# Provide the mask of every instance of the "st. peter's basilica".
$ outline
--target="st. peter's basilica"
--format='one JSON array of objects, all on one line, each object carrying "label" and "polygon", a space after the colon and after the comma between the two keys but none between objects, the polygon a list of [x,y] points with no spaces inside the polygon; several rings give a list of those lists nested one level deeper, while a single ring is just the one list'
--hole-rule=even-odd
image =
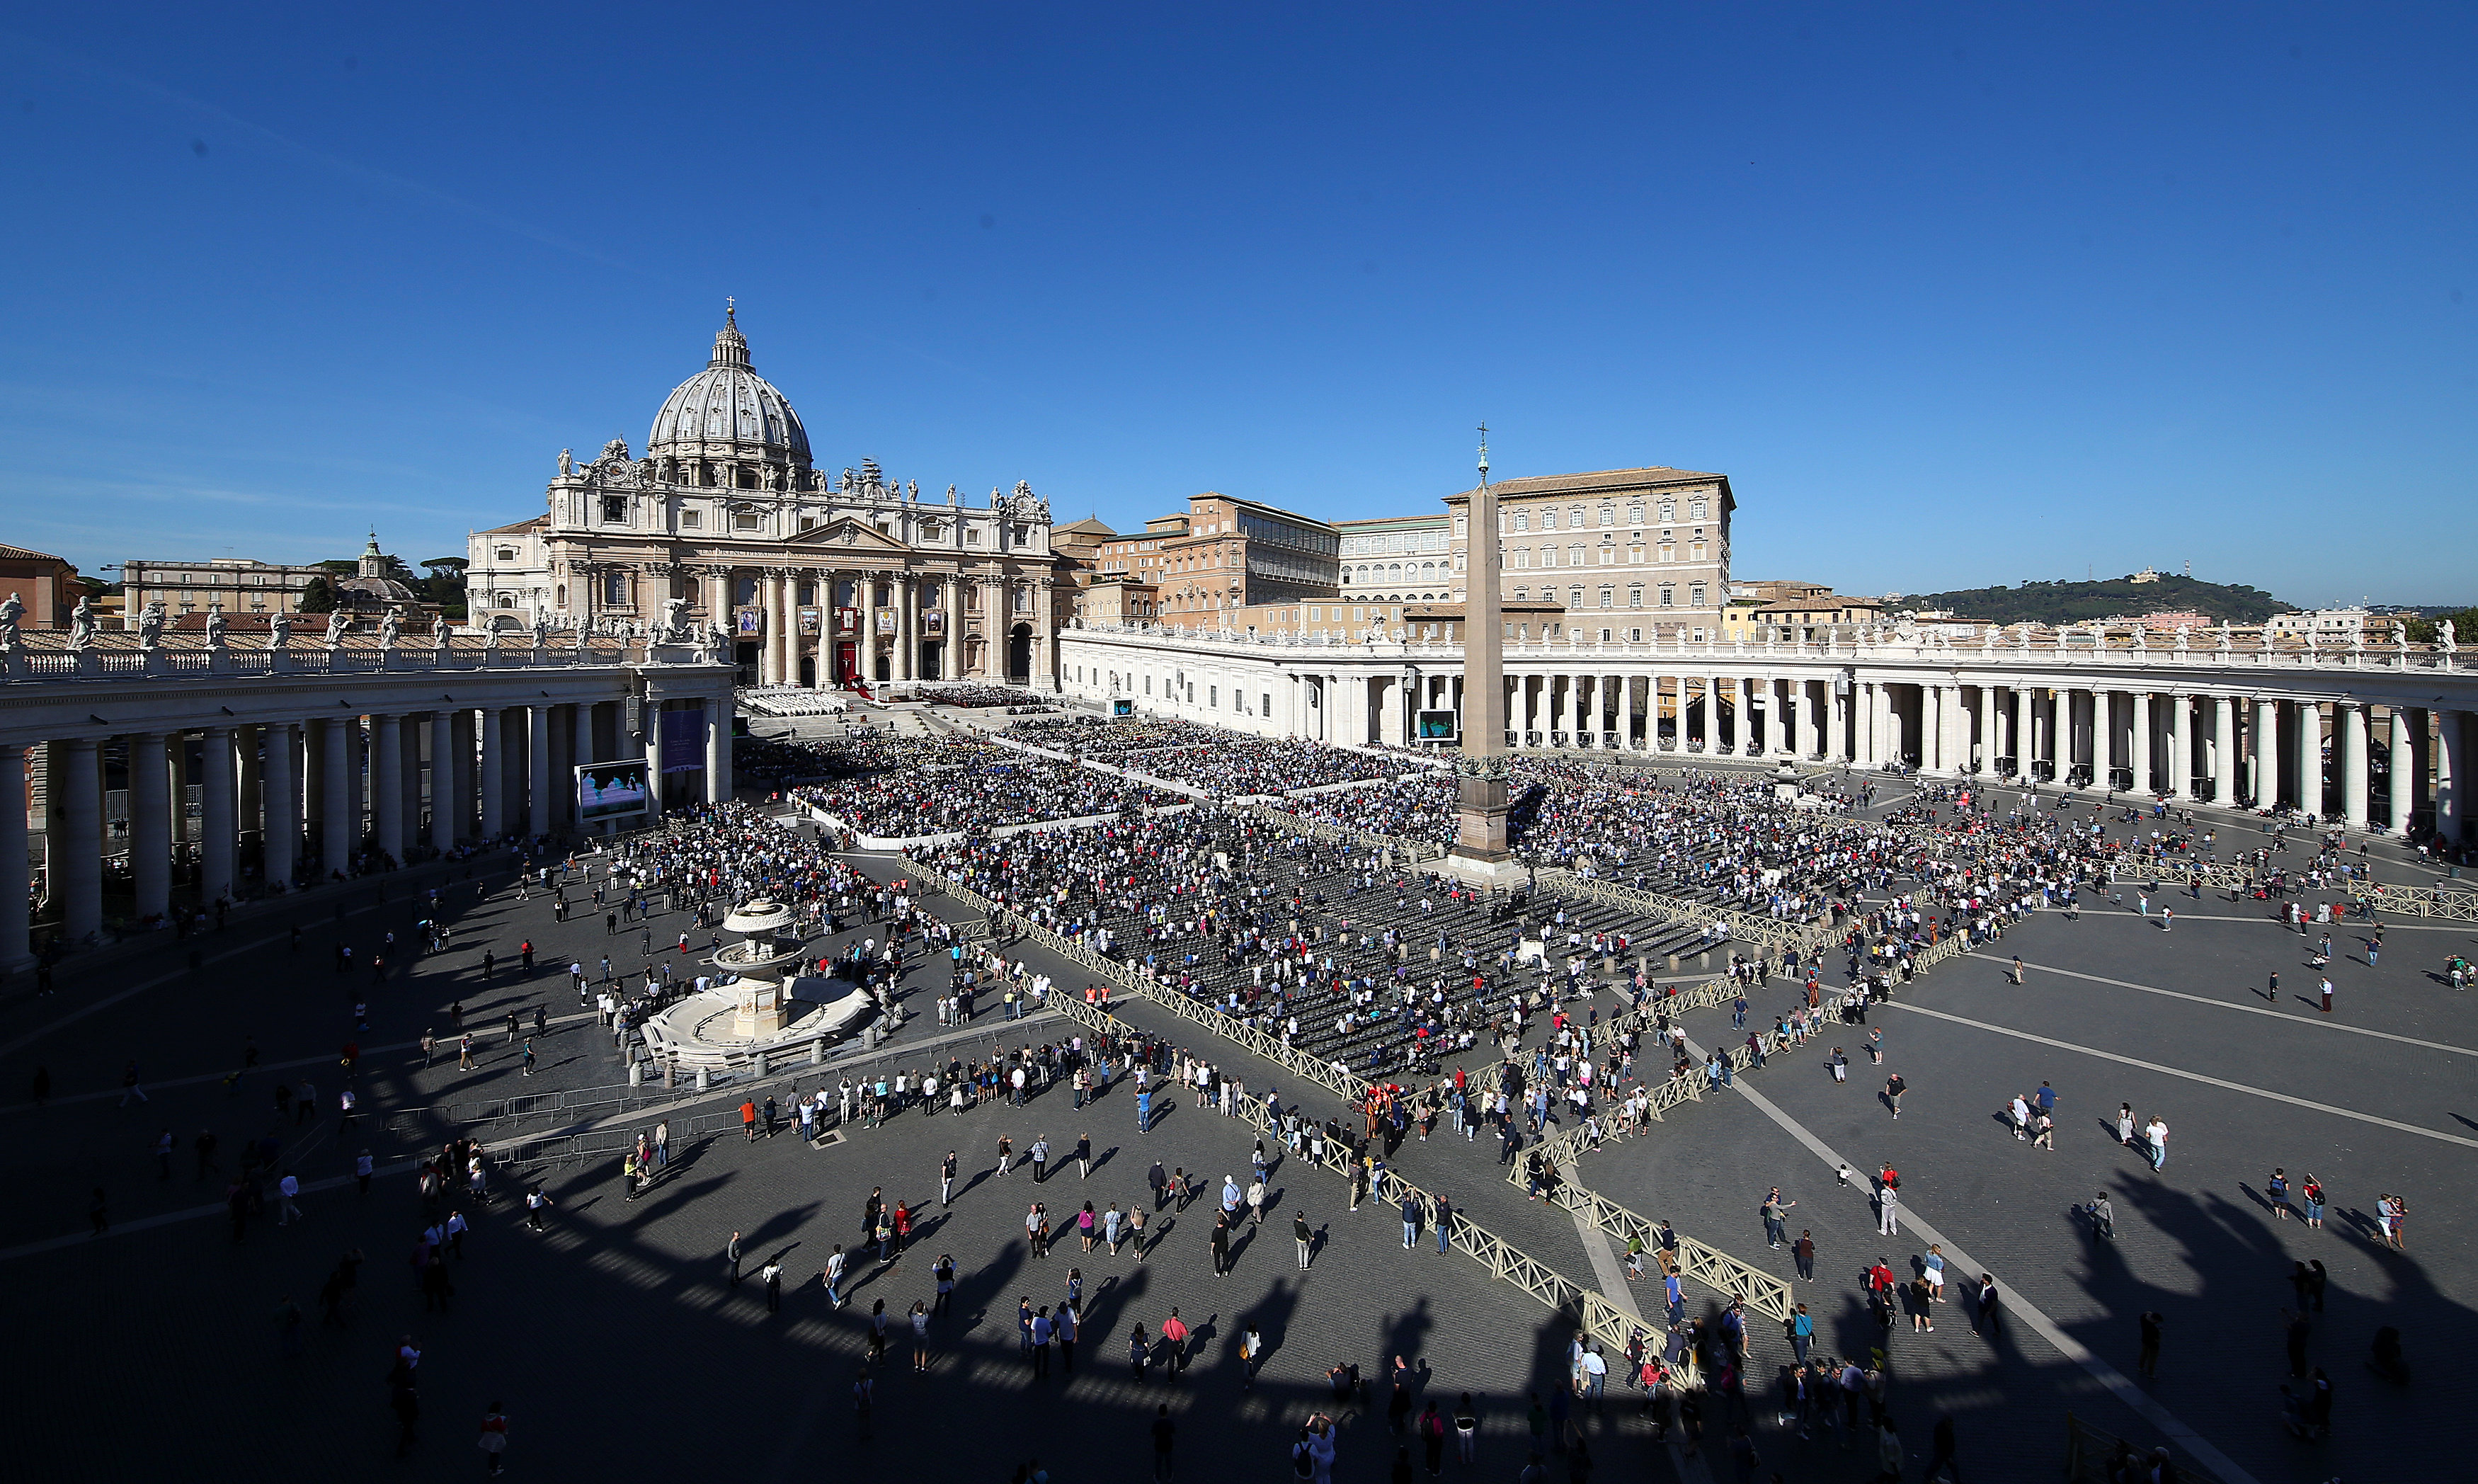
[{"label": "st. peter's basilica", "polygon": [[474,624],[566,629],[661,624],[670,599],[685,599],[691,622],[723,628],[749,681],[767,686],[972,678],[1052,687],[1057,598],[1071,588],[1067,560],[1051,550],[1048,503],[1023,483],[974,507],[950,487],[925,502],[918,486],[887,478],[872,460],[831,479],[813,465],[807,432],[787,398],[751,368],[747,343],[729,310],[706,367],[671,390],[656,415],[642,457],[615,439],[589,464],[562,451],[542,516],[469,536],[468,599]]}]

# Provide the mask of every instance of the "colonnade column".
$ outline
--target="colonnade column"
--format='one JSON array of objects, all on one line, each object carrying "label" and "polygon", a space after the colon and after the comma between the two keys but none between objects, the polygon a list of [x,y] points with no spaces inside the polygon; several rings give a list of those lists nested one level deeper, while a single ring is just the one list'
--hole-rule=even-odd
[{"label": "colonnade column", "polygon": [[359,811],[352,792],[356,779],[349,769],[349,739],[346,729],[356,723],[345,718],[330,717],[320,722],[321,795],[321,875],[346,870],[357,836]]},{"label": "colonnade column", "polygon": [[494,840],[506,833],[505,787],[506,760],[503,712],[498,708],[483,708],[480,713],[482,733],[479,754],[480,785],[480,835],[487,840]]},{"label": "colonnade column", "polygon": [[2032,719],[2032,696],[2029,689],[2016,687],[2011,692],[2012,728],[2011,746],[2018,776],[2027,778],[2033,773],[2034,750],[2034,731]]},{"label": "colonnade column", "polygon": [[2134,791],[2138,793],[2153,792],[2151,693],[2144,691],[2136,691],[2131,697],[2131,764],[2134,773]]},{"label": "colonnade column", "polygon": [[377,848],[385,857],[402,862],[404,839],[401,730],[395,717],[375,715],[370,717],[372,750],[370,769],[371,810]]},{"label": "colonnade column", "polygon": [[2353,700],[2336,703],[2334,721],[2334,751],[2339,764],[2340,808],[2346,828],[2364,832],[2369,820],[2367,734],[2364,707]]},{"label": "colonnade column", "polygon": [[129,860],[135,894],[135,914],[140,920],[169,913],[171,821],[166,737],[161,733],[139,733],[127,738]]},{"label": "colonnade column", "polygon": [[2249,740],[2254,807],[2266,808],[2276,803],[2278,798],[2277,701],[2267,697],[2257,697],[2254,704],[2254,724]]},{"label": "colonnade column", "polygon": [[706,803],[721,803],[730,800],[734,789],[732,748],[733,703],[731,695],[726,692],[721,697],[709,699],[705,709],[706,723]]},{"label": "colonnade column", "polygon": [[49,761],[61,765],[58,772],[48,774],[48,788],[58,791],[62,803],[58,823],[62,838],[49,842],[54,890],[62,896],[63,935],[74,945],[99,930],[101,918],[101,788],[98,744],[92,740],[78,740],[56,745]]},{"label": "colonnade column", "polygon": [[21,907],[31,899],[32,877],[29,851],[27,750],[13,743],[0,747],[0,973],[15,973],[33,966],[29,914]]},{"label": "colonnade column", "polygon": [[2470,815],[2470,786],[2469,762],[2464,731],[2468,713],[2440,709],[2434,713],[2441,745],[2436,804],[2437,828],[2448,843],[2459,845]]},{"label": "colonnade column", "polygon": [[2192,773],[2191,716],[2192,698],[2183,692],[2174,692],[2168,698],[2167,744],[2169,756],[2166,784],[2169,799],[2184,802],[2191,797],[2190,782]]},{"label": "colonnade column", "polygon": [[2308,813],[2321,815],[2326,807],[2323,783],[2323,727],[2320,702],[2308,700],[2295,703],[2294,712],[2297,721],[2294,738],[2295,763],[2299,808]]},{"label": "colonnade column", "polygon": [[2415,770],[2407,714],[2402,707],[2390,707],[2389,727],[2389,778],[2390,784],[2388,827],[2390,833],[2404,836],[2408,830],[2418,786],[2421,782]]},{"label": "colonnade column", "polygon": [[455,788],[454,713],[442,710],[432,712],[429,728],[431,742],[430,792],[431,812],[430,842],[433,847],[443,854],[453,848],[458,821],[462,816],[462,804]]},{"label": "colonnade column", "polygon": [[200,859],[201,863],[201,900],[213,903],[232,895],[237,840],[236,814],[238,784],[233,728],[217,725],[204,730]]},{"label": "colonnade column", "polygon": [[2220,695],[2211,698],[2213,711],[2212,787],[2210,801],[2226,806],[2235,805],[2238,799],[2238,764],[2236,722],[2237,701],[2232,696]]},{"label": "colonnade column", "polygon": [[267,884],[289,883],[295,872],[300,833],[300,788],[297,765],[298,730],[292,723],[273,723],[259,728],[265,754],[262,773],[264,873]]},{"label": "colonnade column", "polygon": [[527,828],[530,836],[547,836],[555,829],[554,803],[551,773],[551,706],[537,704],[526,708],[527,717],[526,758],[528,767]]}]

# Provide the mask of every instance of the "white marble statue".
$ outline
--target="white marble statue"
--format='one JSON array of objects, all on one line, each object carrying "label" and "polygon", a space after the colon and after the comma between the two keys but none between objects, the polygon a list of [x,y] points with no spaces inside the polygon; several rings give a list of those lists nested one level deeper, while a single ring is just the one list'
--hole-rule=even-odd
[{"label": "white marble statue", "polygon": [[2175,631],[2173,645],[2175,652],[2182,654],[2187,652],[2189,647],[2189,625],[2179,625]]},{"label": "white marble statue", "polygon": [[145,649],[159,646],[165,620],[165,607],[161,599],[147,602],[140,610],[138,626],[140,646]]},{"label": "white marble statue", "polygon": [[540,607],[536,606],[531,616],[530,630],[533,648],[540,649],[544,647],[547,627],[547,622]]},{"label": "white marble statue", "polygon": [[211,605],[206,620],[205,635],[207,644],[211,647],[219,648],[225,646],[227,635],[227,623],[219,604]]},{"label": "white marble statue", "polygon": [[393,649],[399,640],[401,632],[402,611],[401,606],[391,606],[382,616],[379,631],[380,641],[383,647]]},{"label": "white marble statue", "polygon": [[77,649],[85,649],[93,647],[98,626],[89,596],[82,596],[72,611],[70,625],[70,647]]},{"label": "white marble statue", "polygon": [[690,602],[686,597],[673,596],[665,600],[664,637],[669,641],[687,642],[691,637],[687,615]]},{"label": "white marble statue", "polygon": [[2438,647],[2446,654],[2457,653],[2457,634],[2454,620],[2447,618],[2440,621],[2438,626]]},{"label": "white marble statue", "polygon": [[288,646],[291,636],[291,616],[289,613],[279,612],[270,616],[268,632],[268,648],[273,649],[282,649]]},{"label": "white marble statue", "polygon": [[350,627],[351,619],[347,610],[340,607],[329,612],[324,641],[331,648],[340,646],[343,637]]},{"label": "white marble statue", "polygon": [[563,448],[560,453],[558,465],[560,476],[571,476],[574,471],[574,463],[571,448]]},{"label": "white marble statue", "polygon": [[16,648],[20,642],[20,623],[24,611],[24,605],[18,593],[12,591],[4,602],[0,602],[0,647]]},{"label": "white marble statue", "polygon": [[2229,652],[2234,648],[2232,631],[2225,617],[2217,627],[2215,648],[2221,652]]}]

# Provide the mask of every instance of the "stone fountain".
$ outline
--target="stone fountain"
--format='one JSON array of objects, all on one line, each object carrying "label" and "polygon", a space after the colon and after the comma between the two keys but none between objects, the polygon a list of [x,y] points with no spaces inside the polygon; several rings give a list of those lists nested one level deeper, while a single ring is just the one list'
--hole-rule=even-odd
[{"label": "stone fountain", "polygon": [[827,1041],[860,1032],[877,1018],[878,1004],[855,983],[797,972],[807,949],[795,931],[796,914],[791,905],[763,898],[743,903],[722,921],[723,931],[740,938],[708,960],[715,971],[707,988],[685,996],[645,1021],[646,1040],[659,1056],[685,1068],[735,1066],[751,1055],[763,1060],[801,1052],[822,1056]]},{"label": "stone fountain", "polygon": [[743,904],[725,918],[722,931],[742,935],[742,941],[720,950],[713,958],[721,985],[735,998],[736,1012],[730,1034],[737,1039],[758,1041],[779,1036],[792,1021],[791,1005],[781,969],[802,958],[803,948],[797,939],[777,936],[792,927],[796,915],[788,905],[762,898]]}]

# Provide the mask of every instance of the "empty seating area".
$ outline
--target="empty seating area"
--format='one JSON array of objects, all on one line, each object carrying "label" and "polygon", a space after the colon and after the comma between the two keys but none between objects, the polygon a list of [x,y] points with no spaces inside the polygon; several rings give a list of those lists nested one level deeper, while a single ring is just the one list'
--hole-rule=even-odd
[{"label": "empty seating area", "polygon": [[[1205,809],[1071,832],[958,843],[915,854],[995,901],[1247,1019],[1309,1053],[1373,1077],[1424,1069],[1508,1030],[1518,994],[1532,1002],[1666,968],[1664,955],[1715,946],[1697,926],[1656,924],[1598,900],[1480,898],[1436,876],[1379,872],[1367,854],[1293,838],[1254,817]],[[1545,936],[1545,960],[1516,953],[1519,940]],[[1594,949],[1614,955],[1618,936],[1631,943],[1613,969]],[[1604,1015],[1615,1011],[1620,997],[1604,992],[1597,1002]]]}]

